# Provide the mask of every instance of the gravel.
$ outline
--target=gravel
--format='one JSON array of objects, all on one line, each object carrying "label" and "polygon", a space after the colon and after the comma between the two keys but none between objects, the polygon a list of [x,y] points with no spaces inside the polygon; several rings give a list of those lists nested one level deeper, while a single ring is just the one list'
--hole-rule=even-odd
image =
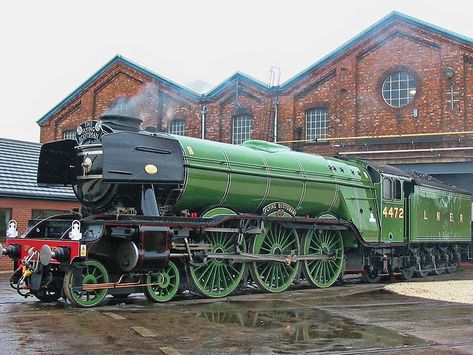
[{"label": "gravel", "polygon": [[473,304],[473,280],[455,280],[451,281],[418,282],[404,282],[385,286],[385,289],[392,292],[403,295],[452,302],[456,302],[469,304]]}]

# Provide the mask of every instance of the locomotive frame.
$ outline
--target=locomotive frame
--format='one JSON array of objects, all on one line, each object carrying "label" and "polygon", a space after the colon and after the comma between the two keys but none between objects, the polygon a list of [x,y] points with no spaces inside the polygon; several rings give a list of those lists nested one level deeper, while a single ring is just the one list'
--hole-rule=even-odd
[{"label": "locomotive frame", "polygon": [[83,207],[79,211],[31,222],[28,230],[18,239],[15,222],[11,223],[5,248],[0,246],[1,255],[7,255],[15,260],[15,270],[10,283],[23,296],[33,295],[43,301],[55,301],[63,294],[74,306],[91,307],[100,304],[108,294],[123,297],[133,292],[143,292],[152,302],[165,302],[187,289],[206,297],[223,297],[250,283],[267,292],[282,292],[298,279],[304,279],[314,287],[331,287],[347,273],[361,271],[364,281],[375,282],[382,276],[398,273],[405,279],[431,273],[454,272],[462,257],[466,256],[471,238],[471,194],[417,173],[408,173],[392,167],[359,160],[342,160],[294,152],[285,146],[259,141],[249,141],[237,146],[140,130],[138,119],[116,116],[104,116],[101,121],[89,121],[79,126],[77,140],[60,141],[43,145],[38,168],[38,183],[72,185]]}]

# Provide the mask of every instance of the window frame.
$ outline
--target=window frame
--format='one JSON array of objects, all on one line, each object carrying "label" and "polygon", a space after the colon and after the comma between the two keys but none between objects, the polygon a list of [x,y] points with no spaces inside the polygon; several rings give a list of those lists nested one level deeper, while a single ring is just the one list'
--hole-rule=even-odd
[{"label": "window frame", "polygon": [[[76,130],[68,129],[70,130],[67,130],[63,131],[63,139],[67,139],[76,140]],[[68,133],[69,133],[74,137],[70,138],[67,138],[66,135]]]},{"label": "window frame", "polygon": [[[178,119],[174,119],[169,122],[168,127],[168,133],[175,135],[185,136],[187,131],[187,128],[185,119],[180,119],[180,118]],[[178,124],[178,123],[183,126],[182,133],[183,134],[173,132],[171,131],[173,127],[174,124]]]},{"label": "window frame", "polygon": [[[305,110],[305,137],[306,141],[311,142],[315,142],[319,139],[324,139],[329,138],[328,132],[329,128],[329,111],[327,107],[313,107]],[[315,123],[309,127],[309,119]],[[311,135],[312,130],[315,134]],[[326,123],[323,125],[320,123]],[[319,123],[319,126],[316,124]],[[322,120],[323,116],[323,122]]]},{"label": "window frame", "polygon": [[[379,92],[383,102],[391,108],[394,109],[401,109],[413,103],[418,95],[420,91],[420,81],[418,75],[414,72],[408,68],[402,67],[396,67],[389,71],[385,72],[381,78],[379,88]],[[401,83],[406,80],[401,79],[401,74],[406,74],[408,78],[407,82],[407,86],[405,89],[408,95],[401,97],[401,90],[403,90]],[[398,80],[391,80],[389,90],[385,90],[385,85],[388,79],[393,77],[395,74],[399,74]],[[393,91],[392,88],[392,84],[397,82],[398,88]],[[397,98],[392,98],[392,92],[396,92],[398,96]],[[393,100],[398,100],[399,106],[393,104]],[[414,88],[416,92],[413,96],[409,95]],[[401,104],[401,99],[406,99],[406,103]],[[414,83],[414,87],[411,87],[410,85],[411,79]],[[389,99],[384,93],[390,93]]]},{"label": "window frame", "polygon": [[[382,196],[383,200],[396,201],[401,201],[403,198],[403,180],[401,179],[391,177],[383,176],[382,183]],[[387,194],[386,196],[387,191],[386,191],[384,182],[385,180],[390,182],[389,194],[387,198]],[[396,189],[397,185],[399,188],[399,190]],[[399,192],[399,194],[396,193]]]},{"label": "window frame", "polygon": [[5,211],[9,211],[9,219],[5,221],[5,230],[2,234],[2,231],[0,227],[0,240],[2,240],[6,239],[6,232],[8,228],[8,222],[13,219],[13,208],[5,207],[0,207],[0,211],[5,210]]},{"label": "window frame", "polygon": [[[238,145],[244,143],[244,142],[252,139],[253,127],[253,118],[251,114],[247,113],[244,113],[233,116],[232,121],[232,133],[231,140],[232,144]],[[237,121],[245,119],[244,125],[236,125],[236,122],[241,123]],[[246,131],[247,127],[249,131]],[[247,124],[249,121],[249,125]]]}]

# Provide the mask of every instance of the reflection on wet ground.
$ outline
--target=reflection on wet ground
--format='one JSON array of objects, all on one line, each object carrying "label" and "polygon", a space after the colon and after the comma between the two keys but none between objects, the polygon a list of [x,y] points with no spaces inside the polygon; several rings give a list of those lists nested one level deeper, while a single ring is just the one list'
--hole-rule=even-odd
[{"label": "reflection on wet ground", "polygon": [[[124,303],[118,304],[111,297],[105,306],[89,310],[76,309],[63,302],[45,305],[31,299],[23,300],[9,289],[6,276],[0,275],[0,353],[107,353],[166,353],[170,349],[182,353],[252,353],[374,352],[384,351],[420,353],[437,352],[473,351],[473,306],[463,305],[396,295],[382,290],[383,285],[365,285],[354,283],[325,290],[313,290],[302,287],[282,294],[269,294],[255,293],[231,297],[218,301],[185,297],[174,303],[153,305],[148,303],[142,295],[134,294]],[[464,278],[473,278],[473,271],[465,271],[459,275]]]}]

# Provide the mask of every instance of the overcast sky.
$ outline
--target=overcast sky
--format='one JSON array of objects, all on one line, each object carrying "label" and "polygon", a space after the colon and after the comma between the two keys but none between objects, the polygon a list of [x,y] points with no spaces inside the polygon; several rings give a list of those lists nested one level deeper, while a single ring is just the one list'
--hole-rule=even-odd
[{"label": "overcast sky", "polygon": [[224,80],[236,71],[242,71],[262,81],[267,81],[269,66],[281,67],[281,83],[293,76],[392,11],[396,10],[473,38],[473,1],[398,0],[354,1],[261,1],[257,0],[219,1],[196,0],[192,1],[130,1],[83,0],[79,1],[24,1],[0,1],[0,96],[1,102],[0,137],[34,141],[39,141],[39,128],[36,121],[92,75],[116,54],[120,54],[171,80],[189,87],[199,80],[215,85]]}]

